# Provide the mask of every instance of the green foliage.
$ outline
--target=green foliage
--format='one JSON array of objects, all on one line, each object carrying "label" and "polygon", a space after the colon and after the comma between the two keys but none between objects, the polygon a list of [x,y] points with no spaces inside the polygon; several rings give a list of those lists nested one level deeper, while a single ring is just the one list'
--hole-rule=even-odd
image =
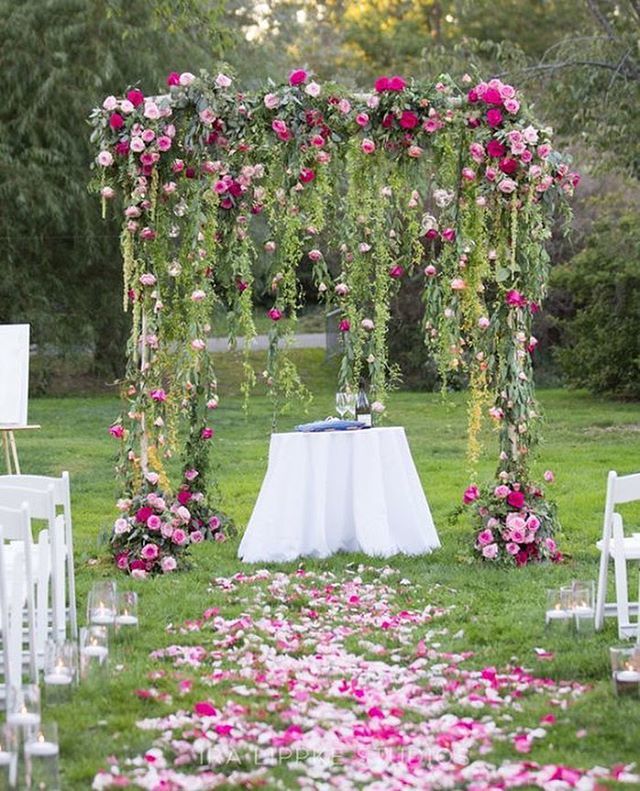
[{"label": "green foliage", "polygon": [[572,384],[586,388],[595,393],[609,393],[624,397],[640,398],[640,231],[636,216],[628,215],[619,220],[604,219],[596,223],[584,249],[567,264],[554,272],[552,280],[554,288],[571,299],[571,315],[561,323],[565,336],[558,355],[567,377]]},{"label": "green foliage", "polygon": [[0,244],[0,320],[32,322],[34,341],[59,346],[87,346],[95,348],[97,362],[112,375],[122,355],[127,320],[111,306],[120,288],[121,276],[118,226],[114,223],[101,224],[98,204],[87,192],[87,166],[92,156],[84,129],[87,111],[111,89],[124,89],[135,80],[156,87],[158,76],[173,68],[198,68],[220,53],[222,41],[217,24],[218,6],[202,0],[182,0],[178,5],[159,0],[0,0],[0,33],[5,89],[0,114]]}]

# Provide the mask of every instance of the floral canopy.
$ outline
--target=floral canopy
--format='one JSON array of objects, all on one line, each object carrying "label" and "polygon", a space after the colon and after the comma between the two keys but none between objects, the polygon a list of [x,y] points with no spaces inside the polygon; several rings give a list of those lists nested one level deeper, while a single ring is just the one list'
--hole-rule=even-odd
[{"label": "floral canopy", "polygon": [[[301,301],[299,266],[308,261],[319,298],[341,311],[342,358],[339,385],[355,385],[363,374],[370,380],[375,409],[381,412],[396,372],[389,359],[387,338],[391,299],[406,280],[421,280],[425,310],[424,337],[436,356],[442,381],[463,374],[469,381],[468,452],[472,481],[463,498],[473,508],[477,526],[475,550],[486,559],[522,563],[556,556],[553,507],[529,478],[529,459],[541,418],[534,394],[531,358],[537,343],[530,327],[545,295],[549,261],[545,246],[555,217],[579,181],[551,144],[551,130],[538,124],[514,87],[496,79],[475,84],[466,74],[460,87],[446,74],[433,84],[391,76],[378,79],[371,94],[354,94],[336,84],[321,84],[303,69],[292,72],[286,83],[245,94],[225,75],[169,74],[165,96],[147,97],[135,87],[121,97],[109,96],[91,115],[96,154],[94,183],[105,204],[116,197],[123,202],[122,242],[125,309],[133,313],[123,413],[109,431],[121,441],[120,475],[124,492],[112,538],[119,567],[139,575],[175,569],[189,545],[221,532],[225,519],[206,496],[206,473],[217,398],[215,373],[206,347],[213,307],[218,303],[228,312],[230,340],[253,338],[254,262],[267,260],[271,326],[265,374],[275,412],[306,389],[286,351]],[[483,418],[496,422],[500,445],[498,481],[481,492],[475,482]],[[174,486],[168,480],[169,458],[181,452],[181,477]],[[245,393],[254,385],[253,369],[245,357]]]}]

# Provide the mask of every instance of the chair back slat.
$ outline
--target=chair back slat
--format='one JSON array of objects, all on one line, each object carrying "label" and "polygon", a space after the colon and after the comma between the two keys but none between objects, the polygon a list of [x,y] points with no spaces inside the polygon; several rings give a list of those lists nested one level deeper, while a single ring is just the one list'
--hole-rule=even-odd
[{"label": "chair back slat", "polygon": [[55,519],[55,506],[53,498],[53,488],[52,486],[47,490],[41,491],[18,487],[0,487],[0,507],[17,509],[25,502],[29,505],[31,519],[51,520]]},{"label": "chair back slat", "polygon": [[23,502],[18,508],[9,508],[0,506],[0,525],[3,530],[3,536],[5,541],[25,541],[25,518],[27,526],[29,523],[29,509],[27,504]]},{"label": "chair back slat", "polygon": [[51,487],[53,487],[54,500],[56,505],[64,505],[65,501],[66,490],[68,486],[68,476],[58,477],[60,478],[38,475],[0,475],[0,489],[9,488],[24,488],[41,491],[46,491]]},{"label": "chair back slat", "polygon": [[616,476],[613,482],[612,489],[613,504],[622,504],[638,500],[640,500],[640,473],[622,476]]}]

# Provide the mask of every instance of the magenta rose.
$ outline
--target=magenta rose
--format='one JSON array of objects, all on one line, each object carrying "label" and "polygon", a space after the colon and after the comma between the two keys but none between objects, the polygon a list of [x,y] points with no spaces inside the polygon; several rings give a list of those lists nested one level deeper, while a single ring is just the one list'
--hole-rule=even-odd
[{"label": "magenta rose", "polygon": [[487,153],[490,157],[495,158],[503,158],[506,152],[506,147],[498,140],[493,139],[488,142],[486,147]]},{"label": "magenta rose", "polygon": [[478,499],[480,495],[477,485],[471,485],[464,491],[463,498],[463,503],[468,505]]},{"label": "magenta rose", "polygon": [[401,128],[406,129],[413,129],[417,126],[419,122],[419,118],[414,112],[408,111],[404,111],[401,116],[399,120],[399,124]]},{"label": "magenta rose", "polygon": [[452,242],[456,239],[456,234],[455,229],[451,228],[445,228],[442,232],[441,236],[443,240],[448,242]]},{"label": "magenta rose", "polygon": [[202,439],[207,440],[212,438],[214,434],[214,430],[210,427],[206,427],[201,430],[200,436]]},{"label": "magenta rose", "polygon": [[507,503],[512,507],[518,509],[522,508],[525,502],[525,497],[523,492],[519,491],[512,491],[507,497]]},{"label": "magenta rose", "polygon": [[182,505],[186,505],[192,498],[192,493],[186,490],[182,490],[178,492],[177,497],[178,502]]},{"label": "magenta rose", "polygon": [[493,128],[501,126],[503,121],[503,117],[501,112],[498,108],[493,108],[488,110],[486,115],[487,123]]},{"label": "magenta rose", "polygon": [[167,76],[166,83],[169,86],[178,86],[180,83],[180,75],[176,72],[172,72]]},{"label": "magenta rose", "polygon": [[141,105],[144,101],[144,94],[138,89],[133,89],[127,93],[127,98],[135,108]]},{"label": "magenta rose", "polygon": [[389,276],[394,279],[399,279],[403,277],[405,273],[404,268],[400,265],[393,265],[389,270]]},{"label": "magenta rose", "polygon": [[381,93],[389,90],[389,77],[383,76],[377,79],[374,84],[374,88],[376,92]]},{"label": "magenta rose", "polygon": [[488,104],[499,105],[503,104],[503,100],[498,90],[492,88],[488,88],[484,93],[482,97],[483,101]]},{"label": "magenta rose", "polygon": [[518,161],[512,158],[506,157],[501,159],[499,165],[499,169],[504,173],[508,175],[512,175],[517,171],[518,167]]},{"label": "magenta rose", "polygon": [[124,436],[124,429],[122,425],[118,424],[115,424],[109,427],[109,434],[115,438],[120,439]]},{"label": "magenta rose", "polygon": [[279,309],[274,307],[269,310],[267,314],[270,319],[275,322],[279,321],[282,317],[282,313]]},{"label": "magenta rose", "polygon": [[117,567],[121,570],[126,570],[129,565],[128,560],[128,556],[126,552],[120,553],[116,556],[116,563]]},{"label": "magenta rose", "polygon": [[512,289],[507,292],[505,299],[506,303],[511,307],[525,307],[527,303],[526,299],[518,290]]},{"label": "magenta rose", "polygon": [[136,520],[140,523],[146,523],[149,517],[153,515],[153,510],[149,507],[145,506],[141,508],[136,512]]},{"label": "magenta rose", "polygon": [[342,332],[348,332],[350,329],[350,322],[346,319],[342,319],[339,323],[339,331]]},{"label": "magenta rose", "polygon": [[124,124],[124,119],[119,113],[115,113],[115,112],[110,115],[108,123],[111,128],[115,130],[122,128]]},{"label": "magenta rose", "polygon": [[407,83],[401,76],[396,75],[389,78],[388,83],[387,90],[397,92],[405,91],[404,90],[406,87]]},{"label": "magenta rose", "polygon": [[315,179],[315,173],[312,169],[308,168],[302,168],[299,175],[300,181],[304,183],[309,183]]},{"label": "magenta rose", "polygon": [[308,73],[302,69],[298,69],[291,72],[289,76],[289,83],[291,86],[295,86],[305,83],[308,77]]}]

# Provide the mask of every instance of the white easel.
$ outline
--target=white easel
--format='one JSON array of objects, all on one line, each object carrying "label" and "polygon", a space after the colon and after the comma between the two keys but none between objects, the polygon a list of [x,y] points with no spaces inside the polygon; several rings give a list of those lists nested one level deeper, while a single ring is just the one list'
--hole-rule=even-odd
[{"label": "white easel", "polygon": [[30,328],[28,324],[0,325],[0,430],[5,458],[7,474],[21,474],[15,437],[15,431],[38,429],[40,425],[30,425],[27,420],[28,408],[29,356]]}]

